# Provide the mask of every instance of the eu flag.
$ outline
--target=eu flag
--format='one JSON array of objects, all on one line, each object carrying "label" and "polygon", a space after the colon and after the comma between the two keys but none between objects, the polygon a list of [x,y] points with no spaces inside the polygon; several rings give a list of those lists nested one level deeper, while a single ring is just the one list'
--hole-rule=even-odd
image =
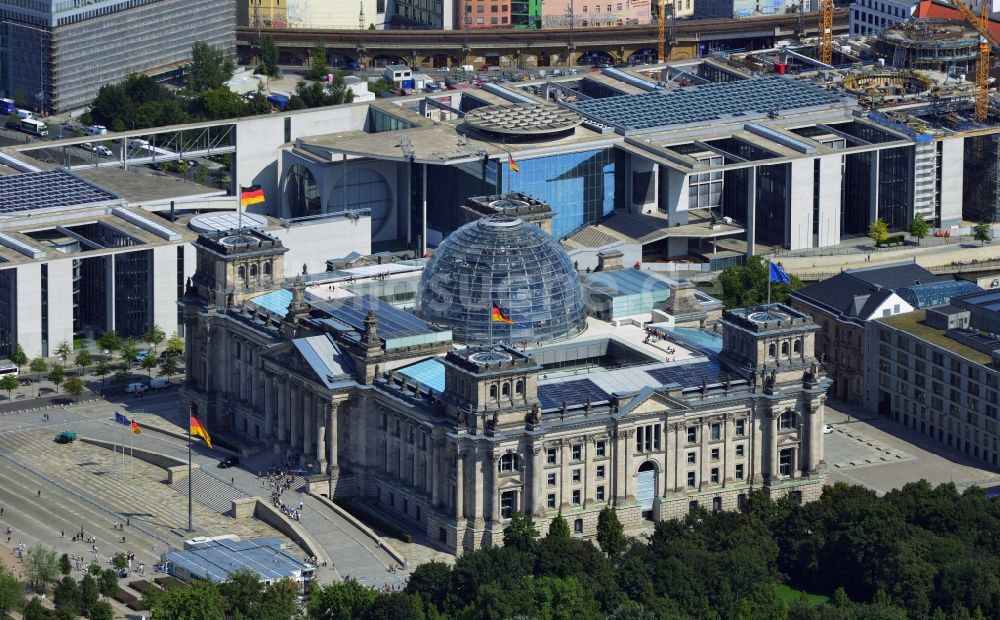
[{"label": "eu flag", "polygon": [[119,412],[115,412],[115,422],[127,426],[131,426],[131,421],[125,416]]},{"label": "eu flag", "polygon": [[787,272],[779,265],[773,262],[769,264],[769,282],[774,283],[779,283],[790,284],[790,278]]}]

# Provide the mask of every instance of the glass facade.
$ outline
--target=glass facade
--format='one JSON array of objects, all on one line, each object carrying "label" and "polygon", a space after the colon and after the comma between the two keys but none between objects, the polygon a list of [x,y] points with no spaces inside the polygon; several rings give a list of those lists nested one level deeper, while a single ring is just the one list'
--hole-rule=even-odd
[{"label": "glass facade", "polygon": [[[465,225],[447,237],[438,248],[423,273],[417,307],[420,317],[433,323],[450,328],[456,342],[483,344],[491,342],[532,343],[569,337],[584,330],[586,326],[580,284],[569,258],[555,240],[539,228],[511,216],[493,215]],[[499,309],[499,315],[494,316],[493,307]]]},{"label": "glass facade", "polygon": [[879,151],[879,171],[878,216],[885,220],[890,230],[905,230],[908,226],[910,219],[908,215],[913,203],[913,185],[912,176],[914,147],[901,147]]},{"label": "glass facade", "polygon": [[510,172],[506,161],[502,162],[502,185],[507,186],[502,191],[515,191],[528,194],[548,203],[553,210],[552,233],[557,239],[563,237],[584,225],[599,222],[615,208],[616,169],[614,149],[608,148],[516,161],[521,172]]}]

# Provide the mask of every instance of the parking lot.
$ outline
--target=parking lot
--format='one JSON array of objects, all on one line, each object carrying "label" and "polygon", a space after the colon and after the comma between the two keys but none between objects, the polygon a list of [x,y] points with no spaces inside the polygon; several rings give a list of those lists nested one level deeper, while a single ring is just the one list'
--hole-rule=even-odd
[{"label": "parking lot", "polygon": [[1000,484],[1000,472],[985,463],[955,452],[948,447],[883,418],[864,413],[856,409],[828,401],[825,420],[834,427],[834,432],[825,436],[825,459],[828,465],[829,482],[844,482],[866,486],[881,494],[910,482],[925,479],[934,485],[953,482],[960,488],[976,485],[986,487]]}]

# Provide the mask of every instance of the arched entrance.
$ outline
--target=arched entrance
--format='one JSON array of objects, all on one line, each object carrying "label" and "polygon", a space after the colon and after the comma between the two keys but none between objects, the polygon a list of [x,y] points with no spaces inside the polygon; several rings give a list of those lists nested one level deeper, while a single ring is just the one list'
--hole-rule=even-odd
[{"label": "arched entrance", "polygon": [[319,188],[313,175],[304,165],[294,164],[291,168],[286,178],[286,203],[290,218],[301,217],[320,214],[322,210]]},{"label": "arched entrance", "polygon": [[642,515],[644,519],[652,519],[653,509],[653,505],[656,494],[656,465],[651,461],[647,461],[641,464],[636,475],[636,498],[641,507]]}]

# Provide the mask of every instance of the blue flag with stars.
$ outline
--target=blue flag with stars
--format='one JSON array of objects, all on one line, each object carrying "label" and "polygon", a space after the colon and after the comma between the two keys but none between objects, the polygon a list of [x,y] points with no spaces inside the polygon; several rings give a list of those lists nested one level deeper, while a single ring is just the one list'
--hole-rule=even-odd
[{"label": "blue flag with stars", "polygon": [[787,272],[779,265],[775,263],[769,263],[769,282],[774,283],[790,284],[790,278]]}]

